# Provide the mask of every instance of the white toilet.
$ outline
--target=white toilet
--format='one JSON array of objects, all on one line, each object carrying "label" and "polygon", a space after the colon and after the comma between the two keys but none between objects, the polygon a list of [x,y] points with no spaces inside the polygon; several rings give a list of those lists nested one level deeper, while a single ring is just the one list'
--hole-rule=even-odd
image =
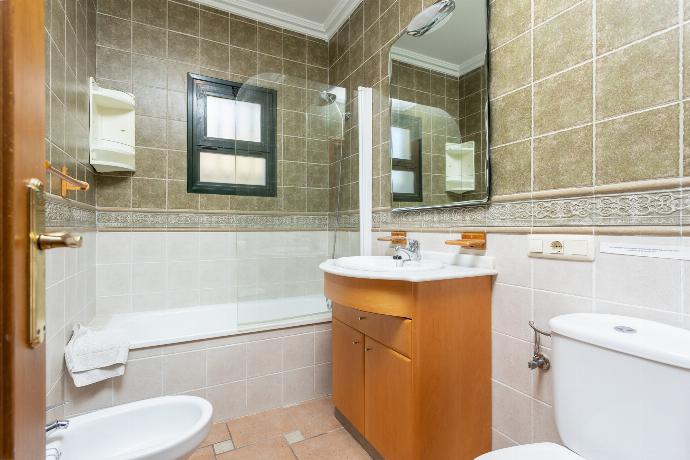
[{"label": "white toilet", "polygon": [[552,318],[549,323],[552,334],[551,372],[553,381],[555,419],[564,447],[553,443],[530,444],[495,451],[479,456],[478,460],[690,460],[690,331],[646,320],[620,316],[597,314],[572,314]]}]

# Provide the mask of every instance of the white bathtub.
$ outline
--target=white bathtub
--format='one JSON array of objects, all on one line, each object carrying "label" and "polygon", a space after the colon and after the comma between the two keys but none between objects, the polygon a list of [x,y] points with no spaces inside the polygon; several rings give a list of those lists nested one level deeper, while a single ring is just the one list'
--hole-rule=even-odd
[{"label": "white bathtub", "polygon": [[125,330],[129,336],[131,349],[141,348],[234,335],[252,332],[326,322],[331,320],[331,312],[326,307],[326,299],[320,295],[261,300],[245,301],[238,303],[203,306],[146,312],[111,315],[104,323],[97,325],[109,328]]}]

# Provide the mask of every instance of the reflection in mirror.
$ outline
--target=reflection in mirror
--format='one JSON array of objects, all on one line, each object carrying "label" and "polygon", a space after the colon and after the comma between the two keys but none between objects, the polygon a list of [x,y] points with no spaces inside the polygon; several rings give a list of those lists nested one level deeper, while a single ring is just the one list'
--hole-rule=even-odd
[{"label": "reflection in mirror", "polygon": [[391,130],[390,134],[391,182],[394,208],[402,208],[461,205],[487,201],[489,194],[487,63],[487,0],[466,0],[457,4],[452,0],[439,0],[412,20],[406,31],[392,46],[390,57]]}]

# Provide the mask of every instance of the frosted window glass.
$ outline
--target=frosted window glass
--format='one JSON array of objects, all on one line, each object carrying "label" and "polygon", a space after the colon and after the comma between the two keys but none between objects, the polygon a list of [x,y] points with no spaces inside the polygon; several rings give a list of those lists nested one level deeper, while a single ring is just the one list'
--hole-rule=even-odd
[{"label": "frosted window glass", "polygon": [[238,140],[254,142],[261,142],[261,105],[259,104],[241,101],[236,101],[236,139]]},{"label": "frosted window glass", "polygon": [[394,158],[407,160],[411,159],[410,140],[410,130],[397,127],[391,127],[391,156]]},{"label": "frosted window glass", "polygon": [[207,131],[206,136],[214,138],[231,139],[235,139],[236,127],[236,123],[235,100],[217,97],[208,96],[206,99],[206,123]]},{"label": "frosted window glass", "polygon": [[261,105],[254,103],[211,96],[206,97],[207,111],[207,118],[206,122],[207,130],[206,136],[214,138],[229,139],[254,142],[261,142]]},{"label": "frosted window glass", "polygon": [[266,159],[258,157],[238,156],[236,163],[236,183],[241,184],[266,186]]},{"label": "frosted window glass", "polygon": [[415,193],[414,186],[415,173],[410,171],[392,170],[392,185],[393,193],[407,194],[411,194]]},{"label": "frosted window glass", "polygon": [[266,159],[253,157],[221,154],[202,151],[200,154],[200,181],[205,182],[231,184],[252,185],[266,186]]},{"label": "frosted window glass", "polygon": [[234,184],[236,179],[236,173],[235,156],[202,151],[200,154],[199,164],[200,168],[200,181],[204,182]]}]

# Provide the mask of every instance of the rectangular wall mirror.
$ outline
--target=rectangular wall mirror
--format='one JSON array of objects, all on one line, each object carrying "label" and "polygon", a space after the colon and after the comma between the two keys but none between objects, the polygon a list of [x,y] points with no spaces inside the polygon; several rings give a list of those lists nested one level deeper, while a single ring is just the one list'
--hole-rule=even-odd
[{"label": "rectangular wall mirror", "polygon": [[439,0],[416,16],[391,48],[389,67],[390,75],[391,121],[390,144],[393,209],[453,206],[482,203],[489,199],[488,117],[487,0],[468,0],[457,3],[453,0]]}]

